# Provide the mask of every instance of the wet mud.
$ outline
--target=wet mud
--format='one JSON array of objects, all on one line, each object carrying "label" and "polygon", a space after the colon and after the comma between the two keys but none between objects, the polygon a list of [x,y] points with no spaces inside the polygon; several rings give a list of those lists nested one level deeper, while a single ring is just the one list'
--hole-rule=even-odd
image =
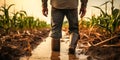
[{"label": "wet mud", "polygon": [[120,49],[119,45],[118,47],[113,47],[109,46],[111,47],[101,46],[88,46],[90,47],[86,49],[82,48],[79,48],[81,44],[84,47],[88,45],[86,44],[78,43],[75,54],[74,55],[72,54],[68,54],[68,50],[70,41],[69,39],[69,35],[65,34],[67,33],[63,31],[62,34],[63,32],[63,37],[61,38],[60,43],[61,47],[60,48],[60,52],[55,52],[51,50],[51,37],[47,36],[49,35],[49,30],[43,30],[45,31],[41,31],[37,32],[39,31],[33,33],[27,34],[26,33],[18,35],[19,34],[15,34],[3,36],[0,37],[1,41],[0,39],[1,46],[0,44],[0,60],[120,60]]},{"label": "wet mud", "polygon": [[120,46],[104,47],[97,46],[94,46],[90,47],[86,53],[86,55],[89,55],[88,60],[120,60]]},{"label": "wet mud", "polygon": [[0,60],[20,60],[20,57],[25,56],[31,56],[32,55],[31,51],[32,53],[32,50],[36,48],[43,40],[43,38],[47,37],[47,36],[49,32],[49,30],[41,30],[39,31],[32,31],[19,33],[19,34],[15,32],[11,32],[10,34],[6,34],[2,35],[1,33],[0,40]]}]

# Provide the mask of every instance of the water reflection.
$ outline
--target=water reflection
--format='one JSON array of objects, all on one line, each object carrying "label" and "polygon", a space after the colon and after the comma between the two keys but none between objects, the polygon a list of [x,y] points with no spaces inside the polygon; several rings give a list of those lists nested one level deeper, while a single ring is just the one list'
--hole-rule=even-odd
[{"label": "water reflection", "polygon": [[60,60],[60,52],[56,52],[52,51],[51,54],[51,60]]},{"label": "water reflection", "polygon": [[51,60],[67,60],[65,59],[70,60],[80,60],[75,56],[77,55],[70,54],[66,55],[66,58],[65,55],[63,59],[63,56],[60,55],[60,52],[51,52]]},{"label": "water reflection", "polygon": [[[41,44],[37,46],[37,48],[33,50],[32,55],[29,60],[86,60],[86,57],[84,55],[78,54],[81,52],[77,50],[76,53],[76,55],[68,54],[69,42],[70,42],[68,38],[68,36],[62,35],[64,36],[61,40],[60,45],[61,43],[60,52],[57,52],[51,51],[51,38],[49,37],[48,36],[45,40],[47,41],[41,42]],[[20,59],[23,60],[28,60],[26,59]],[[82,58],[83,57],[85,58]]]},{"label": "water reflection", "polygon": [[56,52],[52,51],[51,54],[51,60],[80,60],[75,56],[77,55],[69,54],[65,56],[61,55],[61,52]]},{"label": "water reflection", "polygon": [[75,55],[71,54],[69,54],[69,60],[78,60],[78,59]]}]

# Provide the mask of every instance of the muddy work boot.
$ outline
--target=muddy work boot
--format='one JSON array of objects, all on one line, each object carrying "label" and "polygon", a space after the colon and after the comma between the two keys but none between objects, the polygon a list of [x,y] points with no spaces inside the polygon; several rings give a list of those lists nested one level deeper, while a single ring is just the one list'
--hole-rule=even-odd
[{"label": "muddy work boot", "polygon": [[69,54],[75,54],[75,51],[78,40],[80,36],[78,35],[80,34],[75,33],[71,33],[70,36],[70,40],[71,42],[69,48]]},{"label": "muddy work boot", "polygon": [[60,49],[60,39],[56,39],[52,38],[52,51],[58,51],[59,53]]}]

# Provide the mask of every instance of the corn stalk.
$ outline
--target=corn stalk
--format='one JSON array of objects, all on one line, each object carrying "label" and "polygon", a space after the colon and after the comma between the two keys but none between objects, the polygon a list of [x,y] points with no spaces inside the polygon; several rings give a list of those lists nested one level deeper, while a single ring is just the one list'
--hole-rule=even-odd
[{"label": "corn stalk", "polygon": [[17,30],[24,30],[24,31],[29,29],[33,29],[42,28],[47,26],[47,23],[45,21],[41,21],[38,19],[35,20],[33,16],[30,17],[29,15],[28,17],[26,11],[21,10],[21,11],[14,12],[13,15],[13,16],[8,15],[10,14],[9,10],[14,4],[9,5],[11,6],[6,7],[6,4],[5,6],[1,6],[0,8],[0,12],[1,10],[3,14],[0,14],[0,28],[4,29],[6,33],[10,33],[8,32],[12,29],[13,30],[19,31]]},{"label": "corn stalk", "polygon": [[[113,2],[113,0],[112,1],[108,1],[101,5],[101,6],[104,5],[105,5],[109,2],[111,2],[112,7],[111,8],[112,14],[110,16],[105,9],[105,13],[100,7],[96,6],[92,6],[95,8],[99,9],[102,13],[101,15],[96,18],[99,22],[99,24],[98,25],[103,28],[105,29],[112,34],[112,33],[116,31],[116,27],[117,29],[120,24],[120,10],[118,9],[114,9]],[[107,7],[106,6],[106,8],[107,8]]]},{"label": "corn stalk", "polygon": [[11,6],[6,7],[6,5],[1,7],[0,6],[0,11],[4,12],[3,13],[3,15],[1,15],[2,19],[1,23],[2,22],[3,23],[2,27],[4,28],[7,33],[8,33],[8,32],[11,27],[11,20],[9,14],[9,10],[14,4],[9,5]]}]

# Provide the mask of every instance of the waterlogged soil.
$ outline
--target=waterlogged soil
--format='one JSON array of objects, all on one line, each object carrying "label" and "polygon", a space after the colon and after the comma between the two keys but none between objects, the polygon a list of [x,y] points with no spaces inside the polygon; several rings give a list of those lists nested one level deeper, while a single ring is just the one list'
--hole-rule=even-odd
[{"label": "waterlogged soil", "polygon": [[31,56],[32,55],[31,51],[32,53],[32,50],[36,48],[43,40],[44,37],[45,39],[48,35],[49,31],[49,29],[44,29],[46,30],[35,30],[33,31],[29,30],[22,32],[17,33],[19,32],[11,32],[8,34],[0,34],[0,60],[20,60],[20,57],[25,56]]},{"label": "waterlogged soil", "polygon": [[106,46],[103,47],[97,46],[91,46],[86,53],[86,55],[89,55],[88,60],[120,60],[120,46],[104,47]]},{"label": "waterlogged soil", "polygon": [[[68,53],[69,41],[68,37],[69,38],[68,36],[64,36],[65,33],[64,31],[63,34],[64,37],[60,40],[60,46],[61,44],[60,51],[61,52],[56,52],[51,50],[51,37],[46,37],[48,38],[44,39],[43,43],[42,41],[41,44],[37,46],[37,48],[32,51],[32,56],[28,58],[30,59],[28,60],[78,60],[78,59],[75,55],[69,54]],[[21,60],[26,60],[26,57],[22,57]]]},{"label": "waterlogged soil", "polygon": [[[57,52],[51,51],[51,38],[49,37],[46,38],[44,42],[43,42],[39,45],[38,46],[34,51],[33,49],[32,56],[28,59],[31,60],[120,60],[120,52],[119,54],[120,50],[120,47],[118,46],[91,46],[87,49],[84,51],[84,48],[79,48],[79,45],[78,45],[76,49],[76,53],[74,55],[72,54],[68,54],[68,50],[70,41],[69,39],[69,35],[66,35],[66,34],[63,30],[62,34],[63,32],[63,36],[61,40],[61,45],[60,50],[61,48],[60,52]],[[84,47],[87,46],[89,45],[80,44],[83,45]],[[77,43],[79,44],[81,43]]]},{"label": "waterlogged soil", "polygon": [[[60,52],[57,52],[51,51],[51,37],[49,37],[49,29],[44,29],[46,30],[29,31],[27,31],[23,33],[17,34],[19,33],[12,33],[8,35],[1,35],[0,38],[0,60],[120,60],[120,47],[118,46],[102,46],[104,45],[98,46],[92,46],[88,44],[84,43],[81,43],[82,40],[82,42],[87,41],[87,42],[92,39],[91,36],[96,36],[94,34],[92,35],[86,36],[88,35],[83,33],[79,33],[81,34],[81,38],[78,42],[77,49],[76,47],[76,52],[73,56],[73,54],[68,54],[69,42],[70,44],[69,36],[65,31],[61,32],[63,33],[62,37],[63,36],[61,40],[60,39],[61,43]],[[119,38],[115,38],[114,40],[113,38],[114,43],[109,42],[105,43],[105,45],[112,44],[120,44],[120,42]],[[98,34],[96,38],[99,39],[99,38],[97,37],[102,36]],[[93,43],[97,43],[100,42],[95,39],[96,41]],[[90,36],[90,38],[88,37]],[[96,37],[92,37],[94,38]]]}]

